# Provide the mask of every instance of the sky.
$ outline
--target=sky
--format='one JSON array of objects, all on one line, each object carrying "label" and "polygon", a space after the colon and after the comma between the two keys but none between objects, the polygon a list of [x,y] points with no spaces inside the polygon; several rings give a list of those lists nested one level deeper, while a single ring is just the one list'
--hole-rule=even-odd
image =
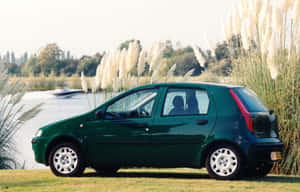
[{"label": "sky", "polygon": [[149,47],[152,42],[162,40],[180,41],[183,45],[194,44],[205,48],[210,40],[213,43],[224,39],[223,30],[223,24],[228,13],[238,0],[1,0],[0,21],[1,21],[0,40],[0,54],[4,54],[7,50],[14,51],[17,56],[23,54],[26,50],[30,53],[34,53],[47,44],[55,42],[58,46],[64,50],[70,50],[72,55],[78,57],[85,54],[90,55],[100,52],[114,49],[123,41],[130,39],[137,39],[141,40],[143,46]]}]

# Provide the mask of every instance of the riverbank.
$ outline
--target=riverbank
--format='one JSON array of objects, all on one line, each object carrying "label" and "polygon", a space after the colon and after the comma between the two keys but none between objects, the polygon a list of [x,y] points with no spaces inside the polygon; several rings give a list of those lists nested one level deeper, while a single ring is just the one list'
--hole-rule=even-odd
[{"label": "riverbank", "polygon": [[[81,79],[79,76],[75,75],[70,77],[62,76],[54,77],[56,76],[41,76],[33,77],[35,76],[27,77],[18,77],[14,76],[10,77],[10,81],[13,82],[19,80],[23,81],[27,86],[28,84],[29,91],[40,91],[53,90],[60,87],[68,87],[72,89],[81,89]],[[227,81],[225,77],[219,77],[215,75],[208,73],[204,73],[203,75],[190,77],[189,81],[198,82],[204,81],[207,82],[222,82]],[[146,82],[150,82],[151,77],[149,76],[144,76],[134,79],[133,79],[129,82],[128,83],[133,85],[134,86],[146,84]],[[168,79],[168,82],[171,82],[182,81],[182,77],[178,76],[173,76]],[[88,82],[94,81],[94,77],[85,77]],[[161,77],[161,79],[157,81],[159,82],[165,82],[165,77]]]},{"label": "riverbank", "polygon": [[[61,76],[57,77],[53,76],[47,76],[49,77],[41,76],[36,77],[30,76],[32,77],[10,77],[10,81],[13,82],[19,80],[25,83],[28,87],[29,91],[40,91],[53,90],[59,87],[64,87],[66,86],[73,89],[81,89],[81,81],[79,76],[73,76],[69,77]],[[92,80],[91,76],[88,80]]]},{"label": "riverbank", "polygon": [[49,169],[46,170],[0,170],[0,191],[10,192],[25,191],[31,191],[40,192],[38,191],[72,192],[99,191],[104,192],[108,191],[129,192],[149,191],[154,192],[181,192],[186,191],[191,192],[196,191],[217,192],[215,191],[230,192],[234,191],[253,192],[264,192],[268,191],[277,192],[285,192],[300,191],[300,177],[294,176],[270,175],[261,179],[253,179],[237,181],[218,181],[210,178],[205,170],[189,169],[121,169],[117,175],[104,177],[96,174],[94,170],[90,169],[86,170],[82,177],[74,178],[64,178],[54,176]]}]

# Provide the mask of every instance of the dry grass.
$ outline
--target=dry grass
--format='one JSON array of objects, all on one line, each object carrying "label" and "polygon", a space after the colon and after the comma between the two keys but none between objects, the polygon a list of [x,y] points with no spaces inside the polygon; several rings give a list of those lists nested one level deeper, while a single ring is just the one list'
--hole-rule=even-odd
[{"label": "dry grass", "polygon": [[[80,77],[75,75],[76,76],[66,77],[62,76],[58,77],[49,76],[49,77],[42,76],[36,77],[30,76],[32,77],[14,77],[16,76],[10,77],[10,81],[13,82],[20,80],[25,83],[29,86],[29,90],[33,91],[34,90],[52,90],[58,88],[56,87],[61,87],[66,86],[70,88],[79,89],[81,89],[81,81]],[[92,81],[93,78],[91,77],[86,77],[87,81]]]},{"label": "dry grass", "polygon": [[54,176],[49,170],[0,170],[0,191],[10,191],[14,192],[19,191],[33,191],[37,192],[42,191],[53,191],[57,192],[61,191],[68,192],[68,191],[72,192],[81,191],[85,192],[90,191],[98,191],[109,192],[113,191],[122,192],[157,191],[161,192],[192,191],[201,191],[212,192],[219,191],[226,192],[224,191],[263,192],[270,191],[274,192],[295,191],[300,191],[300,177],[292,176],[280,176],[271,175],[262,179],[256,179],[237,181],[217,181],[208,177],[207,172],[203,170],[183,169],[121,169],[117,175],[104,177],[95,173],[94,171],[89,169],[84,173],[83,177],[77,178],[63,178]]}]

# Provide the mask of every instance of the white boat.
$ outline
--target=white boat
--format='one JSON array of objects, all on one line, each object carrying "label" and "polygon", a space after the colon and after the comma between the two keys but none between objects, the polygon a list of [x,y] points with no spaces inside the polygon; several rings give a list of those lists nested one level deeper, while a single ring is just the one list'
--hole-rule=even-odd
[{"label": "white boat", "polygon": [[71,89],[67,87],[62,87],[64,88],[58,88],[51,93],[54,95],[54,96],[62,98],[71,97],[78,94],[83,93],[84,91],[80,89]]}]

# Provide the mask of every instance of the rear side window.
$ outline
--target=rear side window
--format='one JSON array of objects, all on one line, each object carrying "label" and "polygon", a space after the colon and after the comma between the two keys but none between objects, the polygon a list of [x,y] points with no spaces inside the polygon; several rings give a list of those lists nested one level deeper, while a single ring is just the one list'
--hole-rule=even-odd
[{"label": "rear side window", "polygon": [[196,115],[207,114],[209,105],[209,98],[207,93],[206,90],[197,89],[185,88],[170,88],[167,93],[164,104],[163,111],[163,116],[170,116],[191,115]]},{"label": "rear side window", "polygon": [[266,106],[262,103],[255,93],[251,90],[250,89],[241,87],[242,88],[235,88],[233,89],[234,91],[238,96],[241,100],[243,104],[244,104],[248,111],[249,112],[268,112],[268,110]]}]

